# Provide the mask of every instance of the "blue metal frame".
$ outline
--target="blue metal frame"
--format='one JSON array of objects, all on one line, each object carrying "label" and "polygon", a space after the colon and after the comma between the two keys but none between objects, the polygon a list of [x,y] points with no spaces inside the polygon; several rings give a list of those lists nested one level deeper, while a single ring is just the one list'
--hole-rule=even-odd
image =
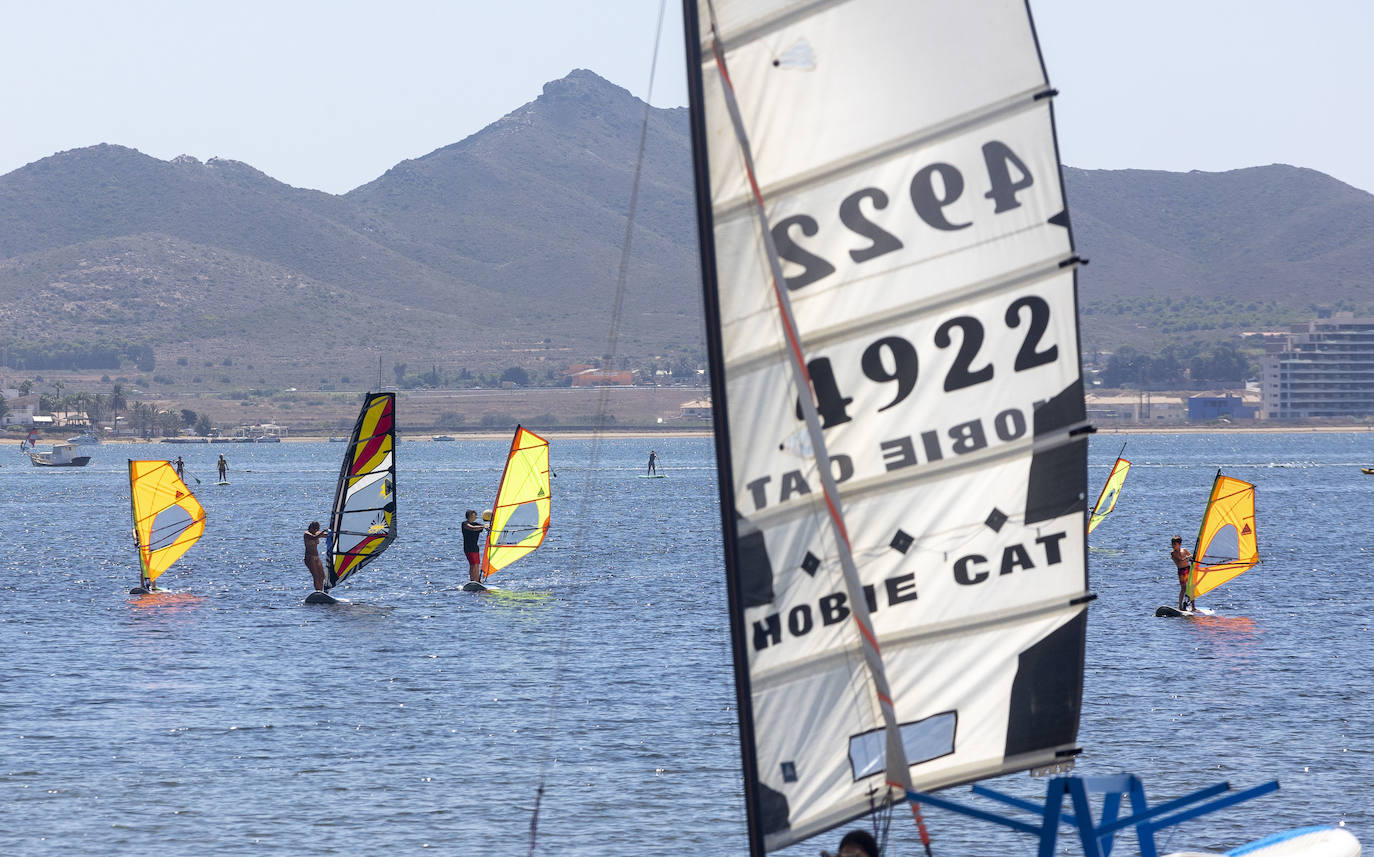
[{"label": "blue metal frame", "polygon": [[[1044,805],[1001,793],[985,786],[973,785],[972,792],[1040,817],[1039,823],[1020,820],[991,811],[963,805],[938,795],[913,791],[907,792],[910,800],[996,824],[1037,837],[1039,841],[1038,857],[1053,857],[1060,825],[1076,829],[1085,857],[1110,857],[1116,833],[1134,827],[1142,857],[1159,857],[1153,835],[1157,831],[1277,790],[1280,786],[1276,780],[1213,800],[1208,800],[1231,790],[1229,783],[1222,782],[1152,807],[1148,805],[1142,781],[1136,776],[1127,774],[1097,777],[1055,777],[1048,780]],[[1088,794],[1103,794],[1101,816],[1094,822]],[[1130,813],[1120,818],[1123,797],[1129,797]],[[1064,812],[1063,802],[1066,795],[1071,801],[1071,812]]]}]

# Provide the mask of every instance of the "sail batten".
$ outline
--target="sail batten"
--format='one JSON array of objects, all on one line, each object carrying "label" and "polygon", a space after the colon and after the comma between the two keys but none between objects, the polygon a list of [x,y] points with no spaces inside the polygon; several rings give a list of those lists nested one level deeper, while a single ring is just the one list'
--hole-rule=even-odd
[{"label": "sail batten", "polygon": [[922,789],[1053,763],[1075,752],[1086,620],[1086,425],[1078,347],[1075,256],[1059,172],[1049,89],[1025,5],[1019,0],[979,0],[950,4],[881,0],[787,4],[776,0],[687,0],[688,62],[707,330],[751,850],[777,850]]},{"label": "sail batten", "polygon": [[395,393],[367,393],[364,399],[341,465],[329,529],[325,587],[329,589],[343,582],[380,556],[397,537],[395,447]]}]

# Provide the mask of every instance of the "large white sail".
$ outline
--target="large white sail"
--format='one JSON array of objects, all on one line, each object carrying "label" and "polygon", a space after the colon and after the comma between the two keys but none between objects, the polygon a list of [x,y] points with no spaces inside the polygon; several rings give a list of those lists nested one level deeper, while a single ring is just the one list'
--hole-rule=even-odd
[{"label": "large white sail", "polygon": [[[931,789],[1061,761],[1076,752],[1087,594],[1085,544],[1086,449],[1076,314],[1076,265],[1058,165],[1048,87],[1028,10],[1022,0],[812,0],[685,0],[704,278],[746,782],[752,838],[772,851],[862,815],[908,786]],[[801,364],[814,392],[813,427],[798,395]]]}]

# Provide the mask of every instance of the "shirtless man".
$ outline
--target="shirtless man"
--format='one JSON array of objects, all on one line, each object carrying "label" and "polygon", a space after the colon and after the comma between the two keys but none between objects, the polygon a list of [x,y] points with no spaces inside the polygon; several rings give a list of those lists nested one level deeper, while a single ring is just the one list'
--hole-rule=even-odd
[{"label": "shirtless man", "polygon": [[1191,552],[1183,548],[1181,536],[1175,536],[1171,541],[1171,556],[1176,566],[1180,588],[1178,600],[1178,610],[1184,611],[1186,602],[1191,609],[1192,603],[1186,598],[1187,586],[1192,557]]},{"label": "shirtless man", "polygon": [[304,535],[304,541],[305,553],[304,558],[305,564],[311,574],[315,592],[324,592],[325,574],[323,563],[318,551],[318,541],[329,533],[327,529],[321,531],[319,521],[311,521]]}]

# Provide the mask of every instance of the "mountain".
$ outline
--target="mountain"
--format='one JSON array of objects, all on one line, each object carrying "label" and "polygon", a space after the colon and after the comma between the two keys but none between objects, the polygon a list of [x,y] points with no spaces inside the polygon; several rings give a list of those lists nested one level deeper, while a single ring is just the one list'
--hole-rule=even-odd
[{"label": "mountain", "polygon": [[[401,362],[415,370],[494,372],[521,365],[539,382],[609,349],[633,366],[700,359],[702,335],[687,111],[650,108],[624,300],[616,317],[615,298],[645,103],[585,69],[545,85],[541,95],[464,140],[399,164],[369,183],[340,196],[290,187],[241,162],[180,157],[166,162],[111,144],[59,153],[0,177],[0,343],[113,342],[152,345],[158,383],[192,389],[250,385],[331,385],[371,378]],[[1279,329],[1326,306],[1374,314],[1374,197],[1312,170],[1276,165],[1219,173],[1065,169],[1078,250],[1091,261],[1080,278],[1085,352],[1217,341],[1248,330]]]}]

